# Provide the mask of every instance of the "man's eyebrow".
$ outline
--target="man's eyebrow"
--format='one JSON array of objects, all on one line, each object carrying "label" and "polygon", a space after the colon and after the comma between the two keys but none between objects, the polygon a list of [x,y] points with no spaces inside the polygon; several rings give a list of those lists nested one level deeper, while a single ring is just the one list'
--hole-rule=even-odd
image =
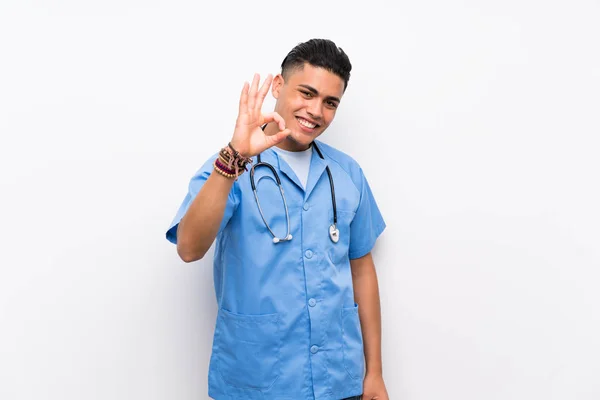
[{"label": "man's eyebrow", "polygon": [[[308,85],[304,84],[297,85],[307,90],[313,94],[313,95],[317,96],[319,95],[318,91],[314,88]],[[340,99],[338,97],[332,96],[328,96],[327,95],[326,100],[335,101],[338,103],[340,103]]]}]

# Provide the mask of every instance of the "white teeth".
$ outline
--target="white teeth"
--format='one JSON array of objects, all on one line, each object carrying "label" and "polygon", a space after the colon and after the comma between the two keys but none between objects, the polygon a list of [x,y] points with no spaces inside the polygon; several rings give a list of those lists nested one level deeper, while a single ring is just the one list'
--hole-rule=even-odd
[{"label": "white teeth", "polygon": [[316,125],[309,122],[301,118],[298,118],[299,122],[304,126],[311,129],[315,127]]}]

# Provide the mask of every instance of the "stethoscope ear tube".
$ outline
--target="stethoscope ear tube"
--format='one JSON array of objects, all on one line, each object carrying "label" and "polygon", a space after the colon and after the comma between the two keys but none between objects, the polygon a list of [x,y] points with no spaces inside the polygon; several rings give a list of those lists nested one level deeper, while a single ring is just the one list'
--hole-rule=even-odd
[{"label": "stethoscope ear tube", "polygon": [[253,165],[250,171],[250,177],[252,189],[256,192],[256,188],[254,176],[254,172],[256,167],[263,166],[270,168],[274,176],[279,187],[281,188],[281,182],[279,176],[274,167],[270,164],[266,162],[261,162],[260,159],[260,155],[258,155],[258,160],[257,164]]},{"label": "stethoscope ear tube", "polygon": [[[337,225],[337,209],[336,205],[335,192],[334,183],[331,172],[328,166],[327,165],[326,169],[330,183],[331,195],[333,210],[333,217],[334,221],[333,223],[334,229]],[[318,147],[314,141],[312,144],[314,148],[317,152],[321,159],[324,159],[323,155]]]}]

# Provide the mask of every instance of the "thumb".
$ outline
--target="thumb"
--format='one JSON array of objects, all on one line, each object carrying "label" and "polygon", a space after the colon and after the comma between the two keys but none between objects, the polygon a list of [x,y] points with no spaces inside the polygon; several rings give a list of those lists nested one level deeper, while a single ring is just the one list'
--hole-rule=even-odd
[{"label": "thumb", "polygon": [[285,130],[279,132],[275,135],[267,136],[266,137],[267,144],[269,148],[278,144],[284,140],[291,134],[291,130],[289,129],[283,129]]}]

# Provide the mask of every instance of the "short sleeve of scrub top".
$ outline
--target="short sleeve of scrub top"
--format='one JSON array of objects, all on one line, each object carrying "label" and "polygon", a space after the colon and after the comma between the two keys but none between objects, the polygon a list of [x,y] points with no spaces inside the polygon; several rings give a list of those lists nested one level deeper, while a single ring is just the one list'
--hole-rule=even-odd
[{"label": "short sleeve of scrub top", "polygon": [[[190,180],[188,188],[188,192],[185,196],[179,208],[166,233],[166,238],[173,244],[177,244],[177,229],[179,223],[187,211],[213,170],[213,162],[219,155],[214,153],[213,157],[209,158]],[[227,224],[234,212],[239,201],[236,193],[237,189],[237,184],[235,183],[228,196],[225,212],[219,230],[219,235]]]},{"label": "short sleeve of scrub top", "polygon": [[369,253],[374,246],[377,238],[382,233],[386,226],[369,185],[365,176],[361,168],[359,182],[357,182],[357,186],[360,192],[360,201],[354,218],[351,223],[350,228],[349,258],[354,259],[359,258]]}]

